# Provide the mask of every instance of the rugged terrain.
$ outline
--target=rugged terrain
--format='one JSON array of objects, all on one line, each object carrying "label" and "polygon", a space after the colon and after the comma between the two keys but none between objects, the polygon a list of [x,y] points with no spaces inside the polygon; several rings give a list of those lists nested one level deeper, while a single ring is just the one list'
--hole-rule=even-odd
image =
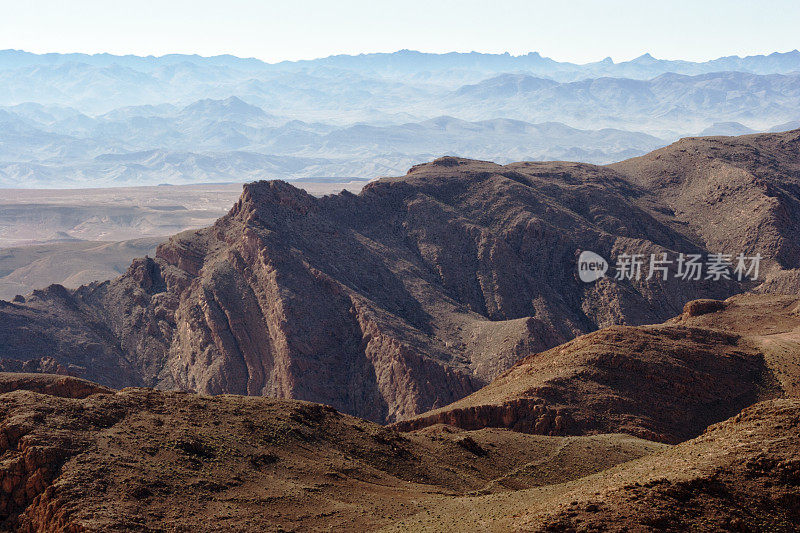
[{"label": "rugged terrain", "polygon": [[0,518],[5,526],[21,531],[87,531],[158,530],[168,523],[174,531],[299,531],[339,529],[372,530],[426,509],[434,509],[440,502],[471,492],[496,493],[575,479],[663,449],[662,445],[622,435],[570,438],[540,437],[499,430],[465,432],[445,426],[407,435],[341,414],[329,407],[304,402],[227,396],[212,397],[130,388],[116,393],[74,378],[12,374],[0,376],[0,480]]},{"label": "rugged terrain", "polygon": [[[297,398],[323,402],[376,421],[394,420],[447,404],[474,391],[522,356],[555,345],[603,325],[618,322],[645,323],[677,314],[685,301],[701,294],[723,295],[736,289],[724,284],[649,281],[584,285],[572,273],[578,250],[592,248],[602,253],[700,248],[636,203],[648,195],[603,168],[567,163],[500,165],[455,159],[444,159],[413,169],[407,177],[377,181],[360,193],[316,198],[283,182],[250,183],[230,213],[208,229],[180,234],[159,247],[155,258],[136,260],[119,280],[69,291],[53,286],[3,305],[3,358],[10,359],[54,358],[77,374],[113,386],[136,385]],[[39,332],[31,342],[29,331]]]},{"label": "rugged terrain", "polygon": [[503,427],[530,433],[558,435],[622,432],[657,441],[675,443],[697,436],[708,426],[731,416],[758,400],[781,397],[800,397],[800,300],[797,296],[753,295],[734,296],[727,301],[701,300],[690,302],[681,315],[661,325],[633,327],[613,326],[581,337],[545,352],[528,356],[483,389],[448,406],[399,423],[396,427],[406,430],[442,423],[464,428]]},{"label": "rugged terrain", "polygon": [[65,376],[0,374],[0,519],[4,528],[20,531],[159,531],[167,525],[174,531],[326,531],[332,529],[404,531],[569,531],[581,529],[792,531],[800,516],[798,428],[800,405],[796,399],[761,402],[691,440],[673,447],[619,434],[573,437],[531,435],[500,429],[465,431],[443,425],[405,434],[342,414],[326,406],[297,401],[223,395],[214,397],[143,389],[110,390]]},{"label": "rugged terrain", "polygon": [[[136,259],[122,278],[69,291],[55,285],[0,305],[0,357],[4,368],[11,370],[57,369],[111,386],[142,385],[162,388],[294,398],[329,404],[340,410],[375,421],[394,422],[449,404],[474,392],[522,358],[606,326],[656,323],[680,314],[686,302],[701,297],[724,298],[757,284],[728,281],[661,279],[617,280],[607,277],[588,285],[576,278],[576,256],[586,249],[612,259],[623,253],[746,252],[763,254],[761,292],[790,291],[794,268],[797,140],[800,131],[719,140],[689,139],[671,148],[701,152],[711,143],[722,174],[674,167],[674,158],[655,155],[647,166],[637,159],[610,168],[565,162],[497,164],[448,157],[412,168],[406,176],[372,181],[358,196],[348,192],[318,198],[281,181],[249,183],[233,209],[208,229],[181,233],[159,246],[154,258]],[[732,365],[718,371],[751,384],[756,397],[766,385],[749,375],[763,371],[756,354],[728,340]],[[688,330],[670,326],[655,334],[640,330],[655,357],[666,343],[696,343]],[[702,418],[692,429],[649,428],[667,442],[699,432],[706,422]],[[742,204],[756,213],[757,225],[741,224]],[[673,193],[652,176],[678,175]],[[712,345],[709,354],[721,350],[716,333],[702,333]],[[595,334],[610,344],[624,328]],[[744,164],[754,178],[738,182]]]}]

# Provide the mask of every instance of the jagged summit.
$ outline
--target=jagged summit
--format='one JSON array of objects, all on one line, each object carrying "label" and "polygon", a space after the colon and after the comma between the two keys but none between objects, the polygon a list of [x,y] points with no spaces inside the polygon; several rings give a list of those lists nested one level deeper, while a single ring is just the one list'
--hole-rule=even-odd
[{"label": "jagged summit", "polygon": [[641,55],[630,61],[631,63],[644,64],[649,64],[659,61],[655,58],[648,52]]},{"label": "jagged summit", "polygon": [[236,207],[243,211],[256,211],[260,208],[265,208],[282,206],[302,214],[306,213],[315,206],[317,202],[315,198],[304,190],[296,187],[282,180],[271,180],[249,183],[244,185],[242,195]]},{"label": "jagged summit", "polygon": [[[112,386],[145,385],[215,394],[232,393],[313,400],[379,422],[395,422],[448,404],[478,390],[522,358],[608,325],[655,323],[679,314],[687,301],[701,297],[724,298],[751,286],[730,281],[622,280],[604,279],[587,285],[578,279],[575,264],[582,250],[591,250],[609,259],[621,253],[716,252],[721,243],[747,243],[746,252],[761,251],[770,276],[784,276],[771,286],[787,287],[796,281],[789,258],[795,238],[793,209],[798,199],[794,188],[796,131],[772,136],[683,141],[658,155],[608,167],[566,162],[526,162],[503,165],[448,156],[412,168],[406,176],[371,181],[358,196],[348,193],[316,198],[280,180],[249,183],[231,211],[209,228],[181,233],[159,246],[155,257],[135,261],[120,279],[70,291],[53,287],[1,307],[0,317],[9,326],[0,331],[0,368],[56,368]],[[765,205],[759,224],[770,232],[749,229],[727,242],[722,228],[742,228],[737,206],[750,197]],[[709,156],[691,143],[707,147],[724,172],[713,178],[692,169]],[[710,213],[715,217],[710,229],[691,226]],[[738,163],[740,152],[755,161]]]}]

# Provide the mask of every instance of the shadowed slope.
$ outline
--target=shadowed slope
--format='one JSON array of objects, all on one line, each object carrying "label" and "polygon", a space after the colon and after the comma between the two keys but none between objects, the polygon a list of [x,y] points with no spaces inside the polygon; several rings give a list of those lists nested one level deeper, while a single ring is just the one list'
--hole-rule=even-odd
[{"label": "shadowed slope", "polygon": [[525,432],[553,435],[622,432],[665,442],[678,442],[697,435],[709,425],[729,417],[760,399],[782,396],[796,396],[800,379],[800,319],[797,296],[741,295],[724,302],[709,300],[688,303],[684,314],[662,325],[634,327],[615,326],[580,337],[563,345],[524,359],[483,389],[453,404],[399,423],[396,427],[407,430],[445,422],[468,430],[480,427],[506,427]]}]

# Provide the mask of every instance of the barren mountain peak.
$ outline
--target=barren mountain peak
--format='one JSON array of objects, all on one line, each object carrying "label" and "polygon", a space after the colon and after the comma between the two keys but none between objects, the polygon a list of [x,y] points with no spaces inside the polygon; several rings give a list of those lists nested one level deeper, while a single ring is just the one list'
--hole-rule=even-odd
[{"label": "barren mountain peak", "polygon": [[[741,170],[757,178],[738,179],[736,192],[720,185],[721,204],[730,195],[750,195],[759,202],[769,201],[769,187],[779,187],[789,209],[797,200],[790,180],[795,168],[785,143],[794,143],[791,133],[719,140],[684,141],[649,159],[625,161],[610,168],[570,162],[527,162],[504,165],[449,156],[413,168],[404,176],[371,181],[359,195],[345,193],[317,198],[281,180],[247,183],[237,204],[213,226],[176,235],[158,247],[155,258],[135,261],[120,279],[71,291],[56,286],[3,306],[0,313],[10,326],[1,332],[4,369],[51,368],[53,359],[68,372],[113,386],[135,385],[304,399],[330,404],[343,411],[386,423],[402,420],[461,399],[495,378],[520,359],[608,325],[656,323],[681,313],[686,302],[700,297],[724,298],[747,287],[734,281],[630,280],[605,278],[586,285],[575,274],[576,257],[586,249],[611,259],[618,253],[717,252],[717,228],[742,227],[731,207],[713,211],[719,219],[709,228],[687,231],[698,217],[677,208],[684,197],[692,209],[706,209],[704,188],[667,195],[664,179],[675,165],[704,158],[682,146],[728,146],[715,158],[731,168],[744,164],[729,154],[756,149],[772,154]],[[779,212],[768,209],[763,213],[774,232],[753,233],[745,253],[762,252],[774,287],[794,283],[793,271],[783,270],[795,236]],[[675,188],[710,180],[700,170],[679,171]],[[671,441],[684,430],[652,426],[651,430]],[[20,338],[27,331],[38,332],[34,342]],[[787,176],[779,183],[771,175]]]}]

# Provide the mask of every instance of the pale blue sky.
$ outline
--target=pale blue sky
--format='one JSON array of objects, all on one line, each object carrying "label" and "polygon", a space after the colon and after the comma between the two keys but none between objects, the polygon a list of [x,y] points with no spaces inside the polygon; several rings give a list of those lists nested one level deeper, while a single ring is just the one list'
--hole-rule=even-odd
[{"label": "pale blue sky", "polygon": [[406,48],[432,52],[467,51],[526,53],[532,50],[561,61],[589,62],[610,56],[616,61],[628,60],[648,51],[658,58],[704,60],[730,54],[745,55],[800,49],[800,3],[796,0],[754,1],[728,0],[662,1],[657,4],[644,0],[567,1],[469,0],[338,1],[168,0],[72,0],[66,1],[0,0],[0,49],[13,48],[37,52],[101,52],[163,55],[167,53],[230,54],[272,61],[321,57],[333,54],[390,51]]}]

